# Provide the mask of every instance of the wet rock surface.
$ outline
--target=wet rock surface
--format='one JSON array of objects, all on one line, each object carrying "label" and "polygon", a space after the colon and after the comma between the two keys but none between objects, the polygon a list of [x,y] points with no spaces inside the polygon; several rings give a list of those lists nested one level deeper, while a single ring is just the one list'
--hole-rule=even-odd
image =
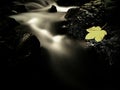
[{"label": "wet rock surface", "polygon": [[67,14],[66,17],[67,21],[68,19],[70,23],[69,23],[67,27],[68,27],[69,31],[68,29],[68,36],[70,33],[70,37],[81,39],[85,40],[84,39],[86,34],[86,29],[93,26],[103,26],[106,22],[105,23],[104,13],[105,15],[104,10],[105,12],[104,3],[100,0],[94,0],[96,1],[92,1],[88,3],[83,4],[85,5],[80,6],[80,8],[74,9],[70,9]]},{"label": "wet rock surface", "polygon": [[[115,17],[114,19],[118,16],[114,16],[116,13],[114,12],[113,15],[112,15],[107,12],[109,11],[108,8],[111,7],[115,7],[110,9],[112,11],[113,11],[117,10],[114,8],[118,8],[118,6],[114,4],[108,7],[105,5],[108,3],[106,3],[101,0],[96,0],[88,3],[83,4],[80,8],[70,9],[67,13],[65,17],[70,22],[66,25],[67,31],[67,35],[72,38],[80,40],[85,40],[85,37],[87,33],[86,30],[87,29],[93,26],[97,26],[104,27],[103,29],[107,31],[108,33],[108,34],[103,41],[104,42],[99,43],[93,42],[95,41],[90,41],[91,45],[92,43],[96,49],[96,50],[98,53],[100,52],[104,58],[106,60],[111,63],[111,61],[115,54],[115,57],[118,56],[119,52],[119,38],[120,38],[118,34],[120,33],[119,31],[119,27],[118,23],[115,22],[114,22],[113,18],[113,16]],[[110,16],[110,14],[111,15],[111,19]],[[110,59],[111,57],[111,60],[108,60]],[[119,21],[119,16],[118,19]],[[114,23],[113,25],[113,21]],[[113,44],[114,42],[114,46]],[[116,23],[116,26],[115,24]],[[109,56],[109,59],[108,58]]]}]

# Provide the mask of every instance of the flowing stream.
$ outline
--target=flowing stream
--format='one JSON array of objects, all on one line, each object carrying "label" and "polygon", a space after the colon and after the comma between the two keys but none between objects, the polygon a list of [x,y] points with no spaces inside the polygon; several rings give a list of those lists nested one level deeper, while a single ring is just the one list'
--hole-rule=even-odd
[{"label": "flowing stream", "polygon": [[[10,17],[15,19],[17,21],[22,25],[27,25],[25,26],[29,27],[29,32],[33,32],[31,33],[36,36],[39,41],[40,41],[41,47],[43,47],[48,51],[51,58],[50,60],[51,64],[51,67],[53,70],[58,76],[59,77],[66,82],[71,84],[72,85],[80,86],[79,85],[83,80],[82,79],[83,74],[84,76],[84,71],[85,69],[83,64],[84,62],[84,53],[86,49],[86,45],[85,42],[76,40],[73,40],[69,38],[65,35],[61,35],[55,34],[56,31],[52,29],[54,28],[53,24],[57,22],[65,21],[66,19],[64,18],[67,12],[70,8],[76,8],[74,7],[64,7],[58,6],[55,2],[48,0],[48,2],[44,2],[41,0],[41,3],[40,3],[31,2],[23,4],[27,7],[28,11],[29,12],[23,13],[22,13],[10,16]],[[54,5],[56,7],[57,11],[58,12],[48,12],[49,8]],[[22,3],[16,2],[14,3],[19,4],[21,4]],[[45,4],[46,3],[48,4]]]}]

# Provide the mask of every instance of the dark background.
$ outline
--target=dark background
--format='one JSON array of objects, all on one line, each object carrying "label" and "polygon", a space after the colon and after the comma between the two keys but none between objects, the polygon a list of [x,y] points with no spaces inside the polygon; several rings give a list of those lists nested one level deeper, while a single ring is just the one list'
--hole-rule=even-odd
[{"label": "dark background", "polygon": [[[75,89],[77,88],[66,84],[57,78],[52,72],[49,67],[49,56],[44,48],[39,48],[40,44],[36,38],[37,37],[35,37],[31,35],[29,39],[25,41],[22,45],[18,46],[19,44],[20,39],[22,38],[24,33],[28,33],[26,32],[21,32],[15,28],[15,27],[19,25],[14,19],[8,18],[8,16],[14,14],[11,10],[14,9],[18,11],[19,13],[27,11],[24,6],[17,6],[13,5],[12,0],[1,0],[0,3],[0,50],[1,56],[0,54],[1,67],[2,70],[1,75],[2,73],[1,80],[1,85],[5,85],[5,87],[18,87],[15,89],[22,87],[30,87],[42,89],[62,89]],[[102,88],[109,89],[118,90],[119,86],[119,79],[120,81],[119,74],[120,69],[119,62],[119,57],[112,66],[109,66],[107,62],[99,61],[99,64],[95,65],[97,62],[93,60],[91,60],[90,65],[90,71],[87,73],[90,73],[96,71],[97,75],[91,74],[92,78],[88,79],[87,83],[89,88],[87,90],[91,90],[96,89],[98,90]],[[108,13],[110,17],[108,17],[109,22],[115,24],[118,28],[119,24],[119,4],[118,0],[114,0],[117,2],[112,6],[116,6],[115,8],[111,9],[108,8]],[[67,6],[72,5],[81,5],[91,0],[59,0],[57,1],[59,5]],[[81,90],[85,90],[87,89],[81,86]],[[111,3],[106,2],[108,3],[107,6],[111,5]],[[25,2],[27,1],[23,0],[21,1]],[[1,63],[5,62],[5,65]],[[91,70],[91,69],[94,69],[95,70]],[[98,67],[96,68],[93,67]]]}]

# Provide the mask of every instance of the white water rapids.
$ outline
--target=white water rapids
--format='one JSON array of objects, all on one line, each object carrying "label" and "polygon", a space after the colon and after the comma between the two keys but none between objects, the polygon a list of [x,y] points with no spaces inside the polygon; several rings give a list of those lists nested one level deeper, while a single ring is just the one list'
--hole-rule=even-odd
[{"label": "white water rapids", "polygon": [[[56,22],[64,21],[66,20],[64,17],[69,9],[75,7],[62,7],[58,6],[55,2],[48,0],[49,5],[45,6],[43,5],[46,3],[41,0],[41,2],[42,4],[30,2],[31,3],[25,3],[25,6],[28,8],[29,12],[18,14],[10,16],[20,23],[22,25],[26,25],[30,28],[28,32],[32,32],[33,36],[34,34],[40,42],[42,47],[44,47],[48,51],[51,56],[51,66],[52,68],[60,78],[64,80],[73,85],[74,85],[78,84],[79,87],[79,83],[78,83],[81,79],[82,75],[84,71],[83,60],[84,60],[83,57],[85,43],[81,41],[73,40],[72,40],[65,35],[55,35],[52,33],[56,32],[52,30],[53,28],[52,24]],[[57,8],[57,12],[51,13],[52,12],[48,12],[48,9],[53,5]],[[22,4],[20,3],[16,2],[18,4]],[[30,8],[34,8],[35,9],[30,9]]]}]

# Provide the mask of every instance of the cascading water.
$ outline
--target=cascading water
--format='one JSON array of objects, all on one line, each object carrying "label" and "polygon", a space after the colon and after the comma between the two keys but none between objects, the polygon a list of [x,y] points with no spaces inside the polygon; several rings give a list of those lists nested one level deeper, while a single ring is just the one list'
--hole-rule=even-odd
[{"label": "cascading water", "polygon": [[[83,73],[85,68],[84,69],[83,62],[84,59],[83,59],[85,48],[84,42],[70,39],[65,35],[58,35],[52,34],[56,32],[52,29],[54,28],[53,25],[54,23],[62,21],[66,21],[65,17],[66,13],[70,8],[75,8],[73,7],[62,7],[58,6],[55,2],[48,0],[47,4],[41,0],[41,2],[39,3],[32,3],[34,2],[29,3],[25,3],[25,5],[29,11],[29,12],[19,14],[10,16],[20,23],[22,25],[27,25],[25,26],[29,27],[29,32],[30,32],[37,37],[37,38],[40,42],[42,47],[44,47],[49,53],[51,57],[50,61],[51,63],[51,67],[56,74],[62,79],[71,84],[74,85],[79,84],[76,86],[79,86],[82,80]],[[48,12],[52,5],[56,6],[57,12]],[[17,2],[16,2],[16,4],[22,4]]]}]

